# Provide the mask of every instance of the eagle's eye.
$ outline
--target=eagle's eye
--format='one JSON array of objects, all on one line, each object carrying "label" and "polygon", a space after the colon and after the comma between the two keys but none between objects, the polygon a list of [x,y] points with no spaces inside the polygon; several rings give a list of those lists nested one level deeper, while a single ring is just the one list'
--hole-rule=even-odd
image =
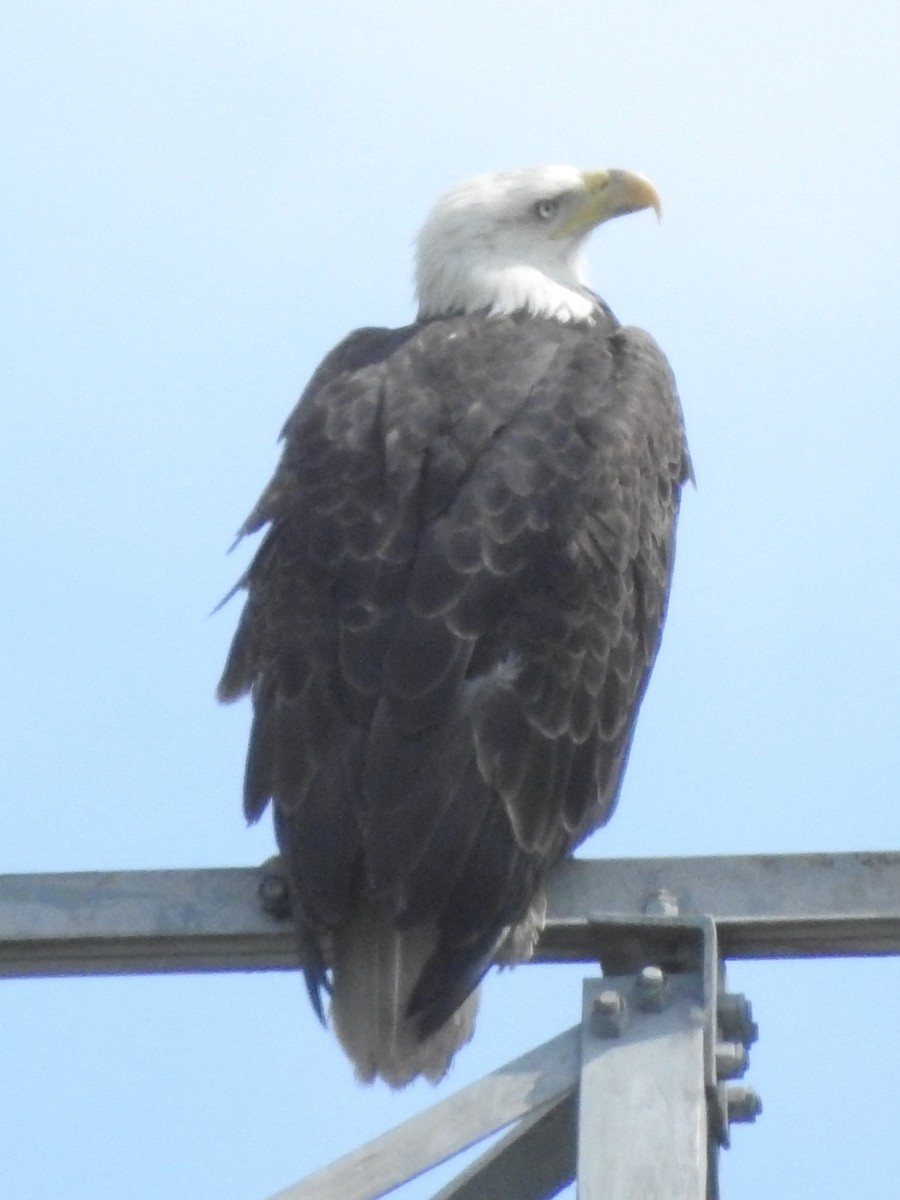
[{"label": "eagle's eye", "polygon": [[537,218],[542,221],[548,221],[555,215],[559,208],[561,202],[557,199],[544,199],[534,204],[532,211]]}]

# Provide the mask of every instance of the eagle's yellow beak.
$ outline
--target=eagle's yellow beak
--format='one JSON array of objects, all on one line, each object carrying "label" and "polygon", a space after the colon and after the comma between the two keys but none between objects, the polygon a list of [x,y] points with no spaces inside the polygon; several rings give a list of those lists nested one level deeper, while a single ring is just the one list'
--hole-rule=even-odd
[{"label": "eagle's yellow beak", "polygon": [[554,237],[563,238],[585,234],[597,225],[610,219],[647,208],[653,208],[659,218],[661,214],[661,203],[658,193],[648,179],[637,173],[619,169],[584,171],[581,177],[584,182],[587,194],[585,201],[571,217],[554,233]]}]

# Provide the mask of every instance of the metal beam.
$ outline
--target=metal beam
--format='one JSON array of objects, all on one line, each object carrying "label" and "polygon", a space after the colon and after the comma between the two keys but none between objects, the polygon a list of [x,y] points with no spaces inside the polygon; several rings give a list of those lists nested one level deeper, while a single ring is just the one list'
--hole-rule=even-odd
[{"label": "metal beam", "polygon": [[431,1200],[510,1200],[544,1200],[555,1195],[575,1179],[577,1152],[576,1138],[577,1114],[576,1096],[573,1091],[521,1118],[512,1130],[431,1198]]},{"label": "metal beam", "polygon": [[[579,1090],[578,1200],[651,1197],[657,1200],[705,1200],[709,1194],[707,1100],[704,1075],[703,974],[691,973],[668,980],[667,1003],[645,1008],[631,1004],[634,977],[585,980],[584,989],[582,1066]],[[616,1012],[623,1017],[621,1024],[609,1018]]]},{"label": "metal beam", "polygon": [[[629,921],[646,921],[647,914],[678,913],[680,918],[710,916],[716,921],[723,957],[766,958],[900,953],[900,853],[825,854],[567,861],[556,870],[549,885],[548,921],[535,957],[537,961],[592,961],[609,946],[628,947]],[[298,958],[290,925],[263,912],[257,892],[266,869],[105,872],[0,876],[0,977],[281,969],[296,967]],[[659,961],[676,932],[663,914],[659,921]]]},{"label": "metal beam", "polygon": [[553,875],[549,892],[548,921],[539,951],[544,960],[585,960],[585,929],[595,917],[625,919],[673,910],[682,918],[712,917],[717,925],[720,954],[726,958],[781,958],[900,954],[900,852],[849,852],[836,854],[761,855],[566,861]]},{"label": "metal beam", "polygon": [[293,968],[299,961],[290,926],[267,915],[259,900],[260,871],[256,869],[207,869],[195,870],[97,872],[0,876],[0,976],[39,976],[163,973]]}]

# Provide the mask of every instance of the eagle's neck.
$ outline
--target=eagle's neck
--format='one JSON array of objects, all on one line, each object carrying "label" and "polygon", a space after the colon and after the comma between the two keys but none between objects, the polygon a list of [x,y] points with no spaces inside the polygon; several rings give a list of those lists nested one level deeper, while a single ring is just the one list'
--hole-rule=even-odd
[{"label": "eagle's neck", "polygon": [[521,253],[500,252],[483,242],[472,251],[467,247],[436,247],[425,239],[420,241],[416,275],[416,287],[421,319],[457,313],[482,313],[499,316],[522,312],[566,322],[591,322],[597,310],[597,301],[587,284],[585,265],[578,246],[559,243],[523,247]]},{"label": "eagle's neck", "polygon": [[561,282],[532,267],[519,265],[499,270],[484,270],[469,276],[462,288],[443,287],[420,291],[419,316],[425,318],[456,313],[484,312],[492,316],[510,315],[519,312],[566,322],[591,322],[597,309],[597,303],[592,293],[585,287]]}]

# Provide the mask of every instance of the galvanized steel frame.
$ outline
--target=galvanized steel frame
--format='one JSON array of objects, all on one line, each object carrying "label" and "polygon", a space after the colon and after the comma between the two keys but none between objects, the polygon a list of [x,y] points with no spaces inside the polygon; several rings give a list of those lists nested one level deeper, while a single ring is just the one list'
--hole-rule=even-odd
[{"label": "galvanized steel frame", "polygon": [[[760,958],[900,954],[900,852],[867,852],[861,853],[598,860],[573,860],[560,865],[550,883],[546,924],[535,961],[597,961],[599,946],[612,955],[616,944],[625,942],[628,921],[660,916],[660,958],[668,951],[663,918],[671,911],[685,918],[713,917],[723,958]],[[290,925],[266,913],[259,902],[260,889],[273,874],[271,863],[260,868],[0,875],[0,975],[7,977],[290,969],[299,963]]]},{"label": "galvanized steel frame", "polygon": [[[605,977],[585,981],[584,1022],[270,1200],[373,1200],[499,1130],[507,1134],[434,1198],[438,1200],[544,1200],[577,1175],[580,1200],[652,1195],[660,1200],[706,1200],[717,1195],[716,1153],[727,1142],[729,1117],[753,1116],[753,1093],[729,1088],[724,1080],[741,1072],[754,1032],[746,1015],[728,1032],[722,992],[724,959],[899,954],[900,950],[900,852],[575,861],[562,864],[550,882],[547,923],[536,954],[537,961],[601,961]],[[299,965],[290,923],[275,915],[281,890],[276,864],[257,869],[119,872],[0,876],[0,977],[286,969]]]}]

